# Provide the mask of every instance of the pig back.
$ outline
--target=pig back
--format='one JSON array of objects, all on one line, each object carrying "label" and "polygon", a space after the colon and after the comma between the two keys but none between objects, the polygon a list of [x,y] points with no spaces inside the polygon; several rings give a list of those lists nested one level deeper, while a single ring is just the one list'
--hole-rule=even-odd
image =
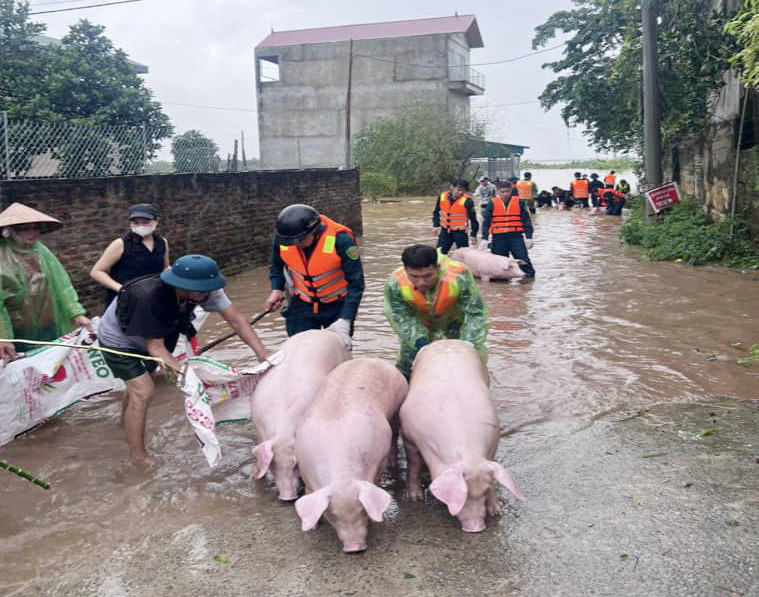
[{"label": "pig back", "polygon": [[466,434],[481,433],[482,424],[492,427],[491,435],[497,428],[497,418],[489,393],[487,372],[477,351],[470,343],[459,340],[438,340],[422,349],[414,362],[408,394],[400,411],[401,422],[405,435],[423,434],[428,437],[437,436],[443,441],[452,440],[457,436],[465,443]]},{"label": "pig back", "polygon": [[253,421],[258,425],[262,422],[284,416],[288,413],[299,417],[311,403],[329,372],[350,356],[338,334],[328,330],[309,330],[290,337],[280,348],[283,355],[282,362],[268,371],[258,383],[252,398]]}]

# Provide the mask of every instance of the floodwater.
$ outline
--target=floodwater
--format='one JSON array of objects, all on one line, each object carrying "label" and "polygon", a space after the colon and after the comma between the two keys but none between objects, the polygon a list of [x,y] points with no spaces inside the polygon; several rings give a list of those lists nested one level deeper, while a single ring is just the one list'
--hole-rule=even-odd
[{"label": "floodwater", "polygon": [[[759,595],[757,554],[757,419],[759,367],[743,368],[735,363],[759,337],[759,274],[640,261],[638,251],[619,243],[620,219],[547,209],[535,216],[534,281],[479,283],[492,319],[489,336],[491,387],[503,431],[498,458],[514,472],[528,501],[519,505],[502,492],[503,516],[480,535],[464,535],[440,503],[409,503],[399,481],[384,479],[395,500],[383,524],[373,524],[367,553],[345,557],[329,524],[303,535],[292,506],[278,503],[271,482],[250,483],[252,426],[238,425],[220,429],[224,463],[210,471],[183,416],[179,393],[161,382],[148,419],[148,449],[162,461],[159,469],[143,475],[130,469],[119,419],[119,396],[97,396],[0,450],[0,457],[52,483],[49,492],[0,470],[0,595],[102,595],[110,597],[172,595],[716,595]],[[354,338],[354,355],[393,359],[398,345],[382,311],[382,284],[408,243],[431,242],[432,198],[363,204],[365,237],[360,241],[367,283]],[[266,267],[232,278],[227,291],[244,314],[259,313],[268,292]],[[211,357],[236,366],[252,365],[252,353],[237,339],[209,352]],[[281,317],[269,314],[255,328],[272,349],[286,337]],[[222,319],[212,315],[201,332],[201,344],[228,331]],[[698,436],[703,427],[720,427],[716,438]]]}]

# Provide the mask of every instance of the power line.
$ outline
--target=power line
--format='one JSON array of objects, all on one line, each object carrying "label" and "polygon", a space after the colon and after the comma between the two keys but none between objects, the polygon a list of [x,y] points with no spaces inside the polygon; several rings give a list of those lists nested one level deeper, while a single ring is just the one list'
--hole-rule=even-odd
[{"label": "power line", "polygon": [[228,111],[251,112],[257,112],[256,109],[243,108],[229,107],[217,106],[199,105],[180,103],[169,102],[165,102],[158,100],[156,100],[160,103],[164,105],[196,108],[205,109],[223,110]]},{"label": "power line", "polygon": [[85,1],[86,0],[54,0],[52,1],[29,4],[29,7],[33,7],[50,5],[63,4],[68,4]]},{"label": "power line", "polygon": [[528,101],[511,103],[504,104],[490,105],[476,106],[472,106],[472,109],[481,109],[496,108],[516,106],[535,104],[541,103],[537,99],[532,101]]},{"label": "power line", "polygon": [[138,2],[143,0],[118,0],[120,1],[105,3],[84,6],[65,8],[46,11],[33,12],[29,13],[29,16],[36,15],[53,13],[77,10],[100,7],[113,5],[120,4]]},{"label": "power line", "polygon": [[546,52],[563,47],[566,44],[562,43],[554,46],[512,58],[478,63],[471,63],[460,65],[434,65],[420,64],[401,62],[384,58],[360,54],[352,54],[356,57],[365,58],[381,62],[413,67],[428,68],[461,68],[473,66],[478,66],[500,64],[517,61],[528,57]]}]

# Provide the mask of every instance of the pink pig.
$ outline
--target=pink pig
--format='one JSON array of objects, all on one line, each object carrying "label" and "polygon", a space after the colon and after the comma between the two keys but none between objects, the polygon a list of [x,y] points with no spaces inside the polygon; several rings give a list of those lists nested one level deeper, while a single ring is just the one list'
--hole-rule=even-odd
[{"label": "pink pig", "polygon": [[408,395],[400,411],[401,427],[408,463],[408,488],[410,500],[423,500],[423,492],[420,481],[423,465],[427,464],[432,480],[430,490],[435,497],[447,505],[450,514],[458,517],[465,532],[479,532],[485,529],[485,515],[501,514],[493,484],[497,481],[511,491],[518,500],[525,500],[519,491],[512,473],[493,460],[499,439],[499,428],[494,407],[489,393],[487,372],[478,353],[470,343],[459,340],[438,340],[423,348],[418,354],[414,362]]},{"label": "pink pig", "polygon": [[450,253],[450,257],[455,260],[464,263],[472,272],[475,277],[479,277],[482,281],[487,282],[491,279],[501,279],[524,278],[525,274],[519,266],[519,262],[512,258],[494,254],[489,251],[483,251],[468,247],[458,248]]},{"label": "pink pig", "polygon": [[345,552],[360,552],[367,548],[368,517],[379,523],[392,500],[390,494],[375,484],[387,464],[396,435],[392,432],[390,421],[396,414],[408,390],[407,381],[394,366],[380,359],[364,358],[348,361],[340,365],[329,374],[321,390],[302,421],[296,437],[296,453],[307,491],[295,504],[304,531],[314,529],[323,513],[335,529]]},{"label": "pink pig", "polygon": [[327,330],[310,330],[291,336],[280,349],[284,356],[282,362],[263,375],[257,385],[252,398],[251,418],[255,426],[258,443],[253,451],[255,462],[253,474],[256,479],[263,478],[271,466],[280,499],[286,501],[297,500],[299,477],[295,452],[295,435],[297,427],[329,372],[350,356],[338,333]]}]

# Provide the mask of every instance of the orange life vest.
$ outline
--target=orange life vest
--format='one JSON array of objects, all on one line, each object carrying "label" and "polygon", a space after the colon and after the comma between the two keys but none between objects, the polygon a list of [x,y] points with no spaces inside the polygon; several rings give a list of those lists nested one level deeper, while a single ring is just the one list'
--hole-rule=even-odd
[{"label": "orange life vest", "polygon": [[451,231],[466,230],[468,221],[468,215],[466,207],[466,201],[472,198],[465,193],[451,203],[449,192],[443,192],[440,196],[439,203],[441,222],[441,227]]},{"label": "orange life vest", "polygon": [[619,202],[623,197],[624,199],[625,194],[619,191],[609,188],[605,189],[601,189],[599,193],[602,199],[601,206],[607,206],[609,202]]},{"label": "orange life vest", "polygon": [[573,198],[577,199],[588,198],[589,196],[589,192],[588,181],[584,179],[575,179],[571,184]]},{"label": "orange life vest", "polygon": [[521,217],[521,209],[518,197],[511,197],[507,207],[502,199],[497,197],[493,199],[493,206],[492,217],[489,234],[498,234],[512,232],[524,233],[524,229]]},{"label": "orange life vest", "polygon": [[608,173],[604,178],[604,184],[608,187],[613,187],[615,183],[616,177],[614,174]]},{"label": "orange life vest", "polygon": [[336,237],[339,232],[347,232],[354,239],[354,235],[350,229],[322,215],[321,219],[322,225],[326,227],[322,232],[307,261],[302,249],[294,245],[290,246],[280,245],[279,253],[286,266],[293,283],[295,295],[305,302],[313,303],[314,314],[318,312],[318,303],[331,303],[347,295],[347,283],[341,263],[341,259],[335,248]]},{"label": "orange life vest", "polygon": [[517,184],[517,190],[519,198],[525,200],[529,200],[533,199],[532,190],[532,181],[525,179],[521,179]]},{"label": "orange life vest", "polygon": [[430,315],[439,316],[443,314],[453,307],[457,301],[460,291],[457,276],[468,270],[466,266],[439,253],[439,259],[438,264],[442,271],[437,282],[433,299],[429,305],[424,294],[417,290],[407,277],[403,266],[396,269],[392,275],[399,282],[401,297],[414,308],[420,320],[426,328],[431,328]]}]

